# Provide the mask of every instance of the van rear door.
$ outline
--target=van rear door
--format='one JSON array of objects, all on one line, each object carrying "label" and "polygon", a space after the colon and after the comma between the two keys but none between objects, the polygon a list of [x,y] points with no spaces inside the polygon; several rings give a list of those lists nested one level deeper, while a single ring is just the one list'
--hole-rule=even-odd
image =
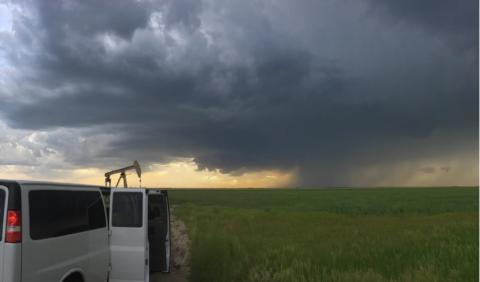
[{"label": "van rear door", "polygon": [[4,264],[4,259],[5,239],[5,231],[6,213],[7,205],[6,200],[8,197],[8,191],[7,187],[0,185],[0,278],[4,278],[4,272],[3,268]]},{"label": "van rear door", "polygon": [[148,281],[149,272],[148,265],[147,238],[147,229],[148,225],[147,218],[147,212],[148,205],[146,193],[144,189],[134,189],[120,188],[118,189],[112,189],[110,203],[110,242],[111,266],[110,281],[113,282],[125,281],[140,282]]}]

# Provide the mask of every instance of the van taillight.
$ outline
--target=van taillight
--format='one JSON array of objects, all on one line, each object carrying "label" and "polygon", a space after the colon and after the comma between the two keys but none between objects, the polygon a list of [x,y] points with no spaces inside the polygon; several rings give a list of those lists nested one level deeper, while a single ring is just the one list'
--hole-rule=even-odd
[{"label": "van taillight", "polygon": [[6,237],[6,242],[9,243],[17,243],[21,242],[21,215],[20,211],[14,210],[8,210],[7,215]]}]

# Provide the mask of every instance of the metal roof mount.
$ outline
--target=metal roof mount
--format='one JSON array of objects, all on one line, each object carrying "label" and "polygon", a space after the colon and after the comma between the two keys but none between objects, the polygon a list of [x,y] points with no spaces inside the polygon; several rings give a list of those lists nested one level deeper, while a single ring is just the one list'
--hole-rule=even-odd
[{"label": "metal roof mount", "polygon": [[126,175],[126,171],[133,170],[135,170],[140,182],[140,188],[141,186],[141,170],[140,165],[136,159],[133,164],[133,165],[118,169],[110,171],[105,173],[105,186],[110,187],[111,187],[111,177],[109,176],[116,174],[120,174],[120,176],[115,186],[115,188],[119,186],[120,180],[124,179],[123,180],[124,188],[128,187]]}]

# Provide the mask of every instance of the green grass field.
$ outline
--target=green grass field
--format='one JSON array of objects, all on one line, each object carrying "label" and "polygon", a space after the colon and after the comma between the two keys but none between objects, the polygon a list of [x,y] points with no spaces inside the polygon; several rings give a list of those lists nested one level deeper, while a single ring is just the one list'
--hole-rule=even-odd
[{"label": "green grass field", "polygon": [[176,207],[175,212],[186,224],[192,244],[191,281],[430,281],[478,281],[479,273],[478,249],[479,245],[478,188],[380,188],[374,189],[258,190],[170,190],[170,202]]}]

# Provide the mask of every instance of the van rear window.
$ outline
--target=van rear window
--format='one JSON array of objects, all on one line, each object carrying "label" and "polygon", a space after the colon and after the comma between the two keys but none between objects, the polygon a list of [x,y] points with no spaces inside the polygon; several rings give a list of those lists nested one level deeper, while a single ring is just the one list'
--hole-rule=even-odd
[{"label": "van rear window", "polygon": [[52,190],[35,190],[29,192],[30,237],[35,240],[43,239],[77,233],[100,228],[106,228],[105,210],[100,192],[90,191],[74,191]]},{"label": "van rear window", "polygon": [[143,194],[140,192],[118,192],[113,194],[113,204],[111,205],[112,211],[112,227],[142,227],[143,211]]}]

